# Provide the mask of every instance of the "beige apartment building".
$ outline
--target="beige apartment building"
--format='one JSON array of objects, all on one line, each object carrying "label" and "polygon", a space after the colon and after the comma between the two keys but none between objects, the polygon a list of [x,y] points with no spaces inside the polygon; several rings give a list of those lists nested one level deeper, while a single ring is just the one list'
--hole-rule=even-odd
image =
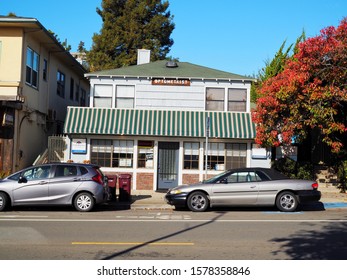
[{"label": "beige apartment building", "polygon": [[68,106],[88,106],[89,82],[83,75],[87,72],[82,66],[36,18],[8,17],[0,16],[0,172],[12,172],[27,166],[32,165],[36,158],[47,148],[48,136],[63,133],[63,126]]}]

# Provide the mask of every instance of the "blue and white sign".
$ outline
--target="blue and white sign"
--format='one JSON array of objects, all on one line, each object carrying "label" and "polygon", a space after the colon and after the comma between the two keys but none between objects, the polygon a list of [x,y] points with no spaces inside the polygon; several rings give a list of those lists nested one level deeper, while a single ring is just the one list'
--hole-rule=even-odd
[{"label": "blue and white sign", "polygon": [[72,139],[72,153],[77,154],[86,154],[87,152],[87,143],[86,139]]}]

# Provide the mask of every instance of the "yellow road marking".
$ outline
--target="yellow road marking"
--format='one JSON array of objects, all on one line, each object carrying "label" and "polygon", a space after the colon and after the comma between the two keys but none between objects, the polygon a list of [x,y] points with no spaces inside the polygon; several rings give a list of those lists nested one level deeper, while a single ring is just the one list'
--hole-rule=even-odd
[{"label": "yellow road marking", "polygon": [[140,245],[157,246],[192,246],[195,244],[191,242],[155,242],[151,243],[141,242],[73,242],[70,244],[75,245],[123,245],[123,246],[127,245],[134,246]]}]

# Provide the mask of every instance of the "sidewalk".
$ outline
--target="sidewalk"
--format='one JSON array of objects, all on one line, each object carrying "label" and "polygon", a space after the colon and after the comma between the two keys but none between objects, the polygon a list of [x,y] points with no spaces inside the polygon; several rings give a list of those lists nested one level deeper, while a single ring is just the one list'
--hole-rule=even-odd
[{"label": "sidewalk", "polygon": [[[131,197],[131,201],[113,201],[109,203],[114,205],[118,209],[127,209],[150,210],[172,210],[175,208],[172,206],[167,204],[164,198],[166,193],[167,192],[159,192],[147,190],[132,190]],[[330,187],[320,186],[319,189],[322,193],[322,197],[320,201],[324,204],[337,204],[342,205],[346,204],[347,208],[347,193],[340,193],[340,190],[334,187]]]}]

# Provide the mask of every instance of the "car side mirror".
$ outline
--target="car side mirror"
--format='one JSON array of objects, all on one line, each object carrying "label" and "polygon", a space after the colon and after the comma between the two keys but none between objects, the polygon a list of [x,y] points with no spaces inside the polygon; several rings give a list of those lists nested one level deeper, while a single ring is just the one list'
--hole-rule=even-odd
[{"label": "car side mirror", "polygon": [[18,180],[18,183],[27,183],[27,179],[25,177],[21,176],[20,176]]},{"label": "car side mirror", "polygon": [[222,184],[227,184],[228,182],[227,178],[223,178],[218,182]]}]

